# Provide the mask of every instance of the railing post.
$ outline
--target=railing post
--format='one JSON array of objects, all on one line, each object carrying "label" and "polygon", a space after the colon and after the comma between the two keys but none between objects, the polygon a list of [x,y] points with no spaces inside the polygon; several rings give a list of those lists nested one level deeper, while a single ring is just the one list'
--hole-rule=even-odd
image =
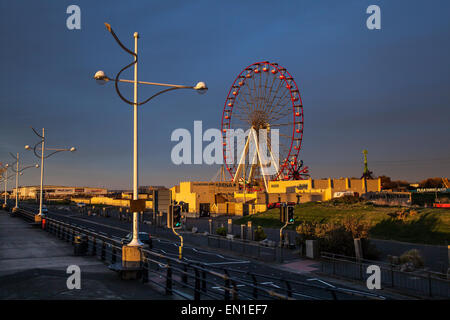
[{"label": "railing post", "polygon": [[93,240],[93,245],[92,252],[92,256],[96,256],[96,246],[97,248],[96,239],[94,235]]},{"label": "railing post", "polygon": [[288,280],[284,279],[282,280],[285,282],[287,295],[288,297],[292,297],[292,289],[290,284]]},{"label": "railing post", "polygon": [[230,281],[229,276],[227,271],[225,269],[224,288],[225,286],[224,293],[224,300],[226,301],[230,300]]},{"label": "railing post", "polygon": [[429,296],[432,297],[432,281],[431,274],[432,273],[428,272],[428,284],[429,292]]},{"label": "railing post", "polygon": [[330,290],[331,294],[332,294],[333,300],[338,300],[337,297],[336,292],[334,290]]},{"label": "railing post", "polygon": [[142,282],[144,283],[148,283],[149,280],[148,279],[149,268],[148,261],[146,258],[144,258],[142,278]]},{"label": "railing post", "polygon": [[111,260],[111,264],[117,263],[116,262],[116,250],[114,244],[112,247],[111,255],[112,253]]},{"label": "railing post", "polygon": [[166,286],[166,295],[172,295],[172,271],[169,260],[167,263]]},{"label": "railing post", "polygon": [[202,290],[203,292],[207,292],[206,279],[206,271],[203,270],[202,273]]},{"label": "railing post", "polygon": [[187,265],[185,264],[183,264],[183,268],[182,281],[183,283],[187,284],[188,280],[187,269]]},{"label": "railing post", "polygon": [[333,265],[333,275],[337,274],[336,273],[336,262],[334,253],[332,257]]},{"label": "railing post", "polygon": [[195,268],[195,285],[194,300],[200,300],[200,281],[199,272],[197,268]]},{"label": "railing post", "polygon": [[391,264],[391,286],[393,289],[394,285],[394,271],[393,264]]},{"label": "railing post", "polygon": [[101,256],[101,260],[104,261],[105,259],[105,255],[106,245],[104,240],[102,240]]},{"label": "railing post", "polygon": [[233,295],[232,293],[232,299],[234,300],[238,300],[238,291],[235,281],[232,281],[233,288],[232,291]]},{"label": "railing post", "polygon": [[251,276],[253,283],[254,286],[253,291],[253,298],[257,299],[258,295],[257,281],[256,277],[252,274],[249,275]]},{"label": "railing post", "polygon": [[358,262],[359,266],[359,270],[360,280],[364,280],[363,277],[363,267],[361,262]]}]

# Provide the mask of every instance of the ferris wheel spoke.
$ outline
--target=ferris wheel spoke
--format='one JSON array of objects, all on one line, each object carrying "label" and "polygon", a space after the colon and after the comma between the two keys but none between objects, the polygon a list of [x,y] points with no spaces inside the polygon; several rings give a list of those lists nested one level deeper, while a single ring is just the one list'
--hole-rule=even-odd
[{"label": "ferris wheel spoke", "polygon": [[266,112],[270,112],[270,110],[273,106],[273,103],[279,92],[282,86],[282,82],[280,81],[278,81],[278,84],[273,95],[273,98],[269,97],[268,101],[269,101],[265,106],[264,108]]},{"label": "ferris wheel spoke", "polygon": [[[271,110],[268,112],[276,112],[276,110],[282,110],[285,106],[290,104],[292,103],[289,98],[290,97],[290,93],[289,90],[286,90],[283,95],[280,95],[277,100],[275,103],[275,101],[273,102]],[[285,103],[282,103],[283,102]]]},{"label": "ferris wheel spoke", "polygon": [[[269,93],[266,99],[265,100],[265,105],[263,106],[263,110],[268,111],[265,109],[269,108],[267,106],[273,91],[273,87],[275,83],[276,78],[274,75],[272,78],[272,84],[271,82]],[[267,76],[267,80],[269,77],[270,76]]]}]

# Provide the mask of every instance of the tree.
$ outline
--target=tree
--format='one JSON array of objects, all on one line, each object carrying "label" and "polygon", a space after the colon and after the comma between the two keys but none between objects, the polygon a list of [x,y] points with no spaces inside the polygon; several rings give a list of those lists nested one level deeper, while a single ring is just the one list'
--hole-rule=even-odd
[{"label": "tree", "polygon": [[442,178],[437,178],[437,177],[435,178],[429,178],[424,180],[419,183],[419,186],[422,188],[440,188],[444,187],[443,185]]}]

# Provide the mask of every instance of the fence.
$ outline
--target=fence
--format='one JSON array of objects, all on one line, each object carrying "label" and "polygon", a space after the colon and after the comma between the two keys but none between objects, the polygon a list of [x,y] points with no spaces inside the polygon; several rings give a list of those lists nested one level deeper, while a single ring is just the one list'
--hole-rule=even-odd
[{"label": "fence", "polygon": [[[350,294],[339,288],[331,288],[304,282],[229,269],[216,267],[207,267],[200,263],[190,263],[148,250],[141,249],[143,257],[141,276],[142,282],[146,283],[150,282],[163,289],[166,295],[176,295],[182,298],[191,300],[210,299],[230,300],[275,299],[287,300],[294,299],[322,300],[327,299],[345,299],[354,295],[365,298],[378,299],[375,295],[361,293],[355,294]],[[87,242],[86,254],[98,257],[107,264],[121,262],[122,244],[117,240],[87,229],[47,217],[42,227],[46,231],[65,241],[75,243],[76,236],[80,236]],[[21,209],[16,213],[29,221],[34,221],[34,213]],[[267,280],[279,285],[273,286],[267,285]],[[304,294],[307,289],[309,294]]]},{"label": "fence", "polygon": [[321,252],[321,272],[356,280],[360,280],[365,282],[370,275],[366,271],[368,266],[372,265],[376,265],[380,267],[381,275],[381,285],[392,288],[414,295],[440,298],[450,298],[450,282],[445,274],[422,270],[414,272],[409,272],[399,271],[398,266],[378,261],[374,261],[362,259],[358,261],[355,257],[351,257],[324,252]]}]

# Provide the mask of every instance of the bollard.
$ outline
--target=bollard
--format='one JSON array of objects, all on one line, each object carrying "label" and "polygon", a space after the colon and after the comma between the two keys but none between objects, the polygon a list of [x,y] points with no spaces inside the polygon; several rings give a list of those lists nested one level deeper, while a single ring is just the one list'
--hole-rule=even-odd
[{"label": "bollard", "polygon": [[228,219],[228,227],[227,234],[231,234],[233,233],[232,230],[233,232],[232,227],[232,219]]},{"label": "bollard", "polygon": [[245,225],[243,224],[241,224],[241,238],[244,242],[245,238]]},{"label": "bollard", "polygon": [[355,238],[354,240],[355,252],[355,256],[357,261],[361,261],[361,260],[363,257],[362,247],[361,243],[361,239],[359,238]]},{"label": "bollard", "polygon": [[248,240],[253,240],[253,235],[252,222],[250,221],[248,221],[247,226],[248,230],[247,232],[247,236]]},{"label": "bollard", "polygon": [[212,219],[210,219],[208,220],[209,224],[209,234],[213,234],[213,223]]}]

